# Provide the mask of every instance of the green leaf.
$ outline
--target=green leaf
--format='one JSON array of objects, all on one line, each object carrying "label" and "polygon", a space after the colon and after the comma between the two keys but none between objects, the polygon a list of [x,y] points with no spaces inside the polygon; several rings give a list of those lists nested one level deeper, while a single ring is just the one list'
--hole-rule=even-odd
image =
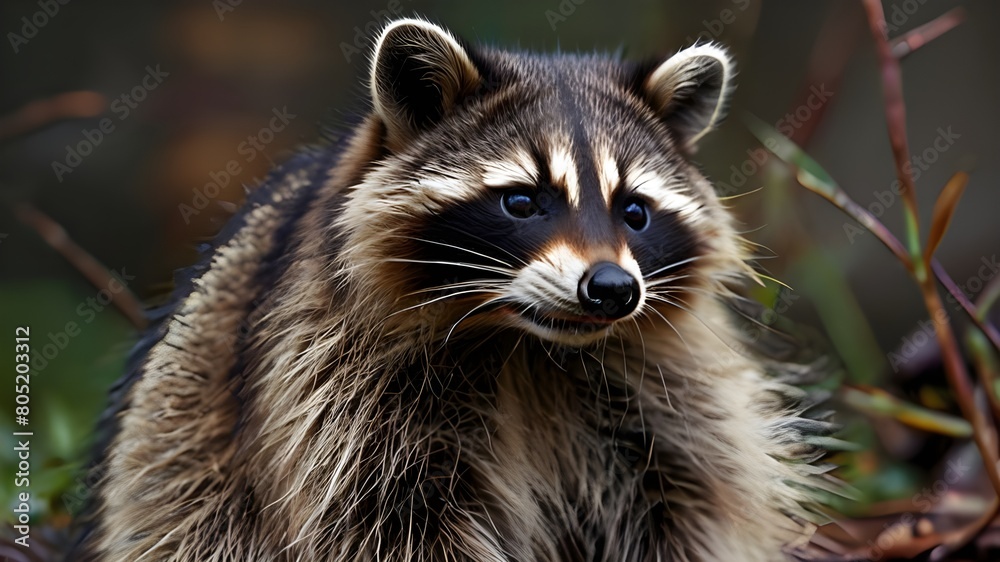
[{"label": "green leaf", "polygon": [[967,420],[932,410],[907,402],[879,389],[869,388],[845,387],[842,391],[845,402],[858,410],[871,415],[890,417],[902,423],[918,429],[953,437],[966,438],[972,436],[972,428]]},{"label": "green leaf", "polygon": [[797,179],[802,185],[819,194],[831,200],[835,199],[840,189],[834,180],[820,165],[793,142],[766,123],[752,114],[746,114],[745,121],[750,130],[766,148],[787,163],[794,165],[797,169]]}]

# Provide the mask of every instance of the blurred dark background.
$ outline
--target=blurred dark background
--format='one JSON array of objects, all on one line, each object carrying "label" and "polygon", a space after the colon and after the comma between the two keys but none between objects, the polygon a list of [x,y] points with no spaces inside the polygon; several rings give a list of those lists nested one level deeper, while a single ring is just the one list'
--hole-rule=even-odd
[{"label": "blurred dark background", "polygon": [[[367,53],[381,24],[390,17],[420,14],[472,41],[542,51],[621,51],[626,57],[662,56],[700,39],[718,41],[731,48],[739,67],[738,85],[729,120],[703,143],[697,159],[723,195],[748,194],[730,201],[752,241],[765,245],[763,267],[795,291],[763,295],[777,313],[824,332],[847,367],[847,380],[892,387],[934,348],[897,363],[890,354],[919,334],[923,310],[918,289],[875,237],[796,184],[785,166],[765,156],[743,122],[749,112],[800,142],[854,198],[901,236],[903,204],[891,187],[895,179],[873,46],[860,2],[723,0],[697,2],[570,0],[475,2],[385,0],[364,2],[216,0],[161,2],[70,2],[5,0],[0,6],[0,78],[0,333],[13,337],[14,326],[30,325],[35,348],[52,342],[59,352],[36,360],[31,399],[38,476],[32,489],[52,504],[34,506],[40,517],[57,517],[75,502],[72,490],[86,487],[74,472],[87,449],[94,420],[134,338],[134,330],[115,309],[101,307],[99,292],[14,213],[25,202],[53,217],[77,243],[126,280],[129,288],[150,303],[169,290],[173,271],[196,260],[195,245],[214,233],[229,213],[215,201],[241,202],[245,190],[298,146],[318,140],[321,125],[336,130],[366,110]],[[996,274],[995,256],[999,252],[1000,106],[1000,4],[991,1],[887,0],[883,4],[893,38],[961,5],[966,21],[903,61],[910,148],[914,156],[924,233],[937,193],[957,170],[969,170],[972,179],[938,255],[953,278],[975,298]],[[910,461],[876,473],[881,495],[910,494],[933,465],[899,454]],[[0,391],[0,465],[11,463],[12,391],[6,383]],[[7,502],[12,482],[0,478],[0,500]],[[948,409],[947,396],[938,401],[923,397],[923,404]],[[49,120],[44,114],[90,116]],[[205,191],[209,182],[220,186],[218,193]]]}]

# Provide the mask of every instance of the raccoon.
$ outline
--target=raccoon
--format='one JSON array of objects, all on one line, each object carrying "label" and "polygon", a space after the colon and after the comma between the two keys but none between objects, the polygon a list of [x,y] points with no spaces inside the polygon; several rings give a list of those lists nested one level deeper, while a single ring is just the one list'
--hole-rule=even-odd
[{"label": "raccoon", "polygon": [[721,46],[700,43],[660,60],[640,64],[598,54],[536,54],[470,46],[435,24],[404,18],[384,27],[371,55],[371,111],[341,147],[306,147],[254,191],[198,265],[183,275],[175,298],[134,354],[129,373],[112,394],[119,406],[105,423],[109,436],[96,469],[99,479],[82,557],[102,561],[376,560],[381,561],[780,561],[809,539],[820,452],[810,436],[829,427],[803,418],[807,397],[748,347],[731,311],[738,285],[755,278],[749,243],[739,237],[732,217],[691,159],[699,140],[722,120],[733,84],[734,64]]}]

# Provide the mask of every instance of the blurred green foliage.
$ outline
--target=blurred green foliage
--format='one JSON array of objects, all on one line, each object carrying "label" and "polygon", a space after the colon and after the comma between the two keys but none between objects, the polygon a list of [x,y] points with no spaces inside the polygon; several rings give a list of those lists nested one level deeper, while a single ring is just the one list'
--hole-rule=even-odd
[{"label": "blurred green foliage", "polygon": [[[67,512],[67,504],[60,495],[72,490],[74,498],[69,507],[77,507],[86,491],[77,480],[93,445],[95,423],[100,412],[105,408],[109,386],[122,375],[125,358],[133,331],[114,308],[104,307],[101,311],[96,291],[81,283],[45,282],[0,284],[0,308],[4,313],[1,332],[7,336],[8,345],[4,345],[4,365],[13,366],[15,327],[30,327],[31,362],[29,426],[15,426],[13,383],[0,385],[0,471],[7,476],[17,472],[14,431],[31,431],[35,434],[30,438],[32,512],[36,520]],[[15,494],[14,479],[5,477],[0,480],[0,499],[5,506],[0,515],[4,521],[12,521]]]}]

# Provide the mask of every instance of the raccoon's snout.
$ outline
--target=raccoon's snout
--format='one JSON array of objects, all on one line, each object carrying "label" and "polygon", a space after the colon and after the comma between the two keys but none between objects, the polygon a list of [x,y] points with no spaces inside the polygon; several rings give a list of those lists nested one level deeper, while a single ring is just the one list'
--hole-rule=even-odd
[{"label": "raccoon's snout", "polygon": [[619,319],[625,317],[635,310],[638,304],[641,289],[638,280],[629,273],[616,264],[609,262],[600,262],[592,267],[582,278],[578,287],[578,297],[585,312],[594,315],[603,315],[612,319]]}]

